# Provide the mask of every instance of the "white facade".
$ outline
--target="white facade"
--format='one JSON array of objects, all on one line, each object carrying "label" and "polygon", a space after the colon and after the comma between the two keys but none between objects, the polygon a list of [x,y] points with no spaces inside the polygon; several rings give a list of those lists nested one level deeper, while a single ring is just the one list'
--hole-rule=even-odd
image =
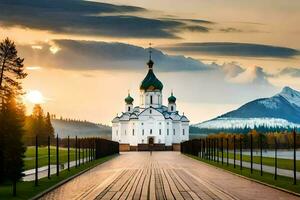
[{"label": "white facade", "polygon": [[153,139],[155,144],[164,144],[167,146],[171,146],[172,144],[176,144],[189,139],[189,121],[187,117],[183,115],[180,115],[176,108],[176,99],[172,94],[168,99],[168,106],[162,105],[162,92],[163,84],[155,77],[153,70],[153,63],[150,59],[148,63],[149,69],[148,74],[142,82],[140,88],[140,102],[139,106],[133,106],[133,99],[128,93],[128,96],[125,100],[125,111],[121,113],[121,115],[114,118],[112,122],[112,140],[119,142],[121,144],[128,144],[131,146],[138,146],[138,144],[148,144],[150,138]]}]

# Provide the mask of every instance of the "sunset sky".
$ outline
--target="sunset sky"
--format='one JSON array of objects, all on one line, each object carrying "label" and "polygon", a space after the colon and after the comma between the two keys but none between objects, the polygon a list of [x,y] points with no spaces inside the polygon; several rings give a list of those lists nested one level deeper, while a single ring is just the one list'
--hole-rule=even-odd
[{"label": "sunset sky", "polygon": [[116,114],[124,109],[124,100],[129,89],[135,101],[135,105],[139,105],[139,85],[147,73],[148,47],[152,42],[155,75],[165,84],[163,92],[165,105],[172,89],[177,98],[178,109],[185,112],[192,124],[213,118],[256,98],[267,97],[274,95],[287,85],[300,91],[300,1],[272,0],[225,0],[163,0],[130,0],[92,1],[70,0],[0,0],[0,40],[8,37],[16,42],[20,56],[25,58],[26,71],[29,75],[24,82],[24,89],[27,93],[24,99],[29,114],[34,103],[41,102],[44,110],[59,116],[88,120],[94,122],[108,124]]}]

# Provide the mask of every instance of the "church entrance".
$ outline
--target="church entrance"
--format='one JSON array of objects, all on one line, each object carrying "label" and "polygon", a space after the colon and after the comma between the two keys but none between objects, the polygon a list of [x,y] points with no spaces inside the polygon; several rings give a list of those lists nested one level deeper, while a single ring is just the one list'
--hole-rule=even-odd
[{"label": "church entrance", "polygon": [[153,146],[154,142],[154,138],[153,137],[149,137],[148,142],[148,144]]}]

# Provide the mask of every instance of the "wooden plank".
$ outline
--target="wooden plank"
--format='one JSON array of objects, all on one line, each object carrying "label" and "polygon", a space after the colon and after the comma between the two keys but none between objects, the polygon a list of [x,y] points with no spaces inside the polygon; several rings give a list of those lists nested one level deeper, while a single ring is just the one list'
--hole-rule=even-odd
[{"label": "wooden plank", "polygon": [[135,193],[136,193],[138,186],[142,183],[143,179],[143,177],[142,179],[144,173],[144,169],[141,169],[139,175],[136,179],[134,184],[133,185],[131,190],[127,198],[128,199],[133,199]]},{"label": "wooden plank", "polygon": [[171,169],[167,171],[169,171],[169,174],[177,188],[180,193],[183,197],[185,199],[193,200],[192,199],[192,198],[182,185],[181,185],[179,181],[174,174]]},{"label": "wooden plank", "polygon": [[150,182],[151,170],[148,168],[146,171],[146,175],[145,180],[143,184],[141,195],[141,200],[146,200],[148,199],[148,195],[150,186]]},{"label": "wooden plank", "polygon": [[163,185],[162,178],[160,173],[160,169],[159,171],[157,166],[155,169],[154,167],[155,179],[155,183],[156,193],[156,197],[158,200],[162,200],[166,199],[166,197]]},{"label": "wooden plank", "polygon": [[173,197],[177,200],[183,200],[183,198],[176,186],[169,174],[168,171],[169,170],[163,170],[168,182],[171,189],[171,191],[173,195]]},{"label": "wooden plank", "polygon": [[171,189],[167,180],[167,177],[166,177],[162,168],[159,169],[161,174],[164,187],[166,198],[169,200],[173,200],[175,199],[171,191]]},{"label": "wooden plank", "polygon": [[119,199],[122,200],[128,199],[127,198],[134,185],[136,181],[140,175],[141,171],[140,169],[136,169],[137,172],[136,172],[134,177],[132,178],[127,187],[120,197]]},{"label": "wooden plank", "polygon": [[153,165],[150,170],[151,172],[150,178],[149,193],[149,199],[154,200],[156,200],[156,196],[155,192],[156,194],[155,187],[155,179]]},{"label": "wooden plank", "polygon": [[133,199],[136,200],[141,199],[142,189],[148,172],[146,167],[144,170],[143,168],[143,173],[140,180],[139,179],[139,183],[134,194]]},{"label": "wooden plank", "polygon": [[181,169],[181,173],[177,174],[182,178],[182,180],[188,184],[191,189],[199,198],[205,200],[218,199],[218,197],[212,194],[211,193],[204,185],[198,182],[192,177],[187,174],[182,170]]}]

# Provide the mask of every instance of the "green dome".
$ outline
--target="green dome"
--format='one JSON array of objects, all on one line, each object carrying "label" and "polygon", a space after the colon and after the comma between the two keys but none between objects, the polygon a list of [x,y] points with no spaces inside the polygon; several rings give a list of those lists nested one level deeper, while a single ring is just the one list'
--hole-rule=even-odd
[{"label": "green dome", "polygon": [[132,104],[134,100],[130,95],[129,93],[128,95],[125,99],[126,104]]},{"label": "green dome", "polygon": [[168,98],[168,102],[171,103],[175,103],[176,102],[176,98],[177,97],[173,96],[173,92],[172,92],[170,97]]},{"label": "green dome", "polygon": [[160,90],[160,92],[163,88],[163,85],[161,81],[159,80],[158,80],[153,71],[153,61],[151,60],[150,59],[148,63],[147,63],[149,67],[149,70],[146,76],[142,82],[140,86],[140,90],[146,90],[144,91],[151,90]]}]

